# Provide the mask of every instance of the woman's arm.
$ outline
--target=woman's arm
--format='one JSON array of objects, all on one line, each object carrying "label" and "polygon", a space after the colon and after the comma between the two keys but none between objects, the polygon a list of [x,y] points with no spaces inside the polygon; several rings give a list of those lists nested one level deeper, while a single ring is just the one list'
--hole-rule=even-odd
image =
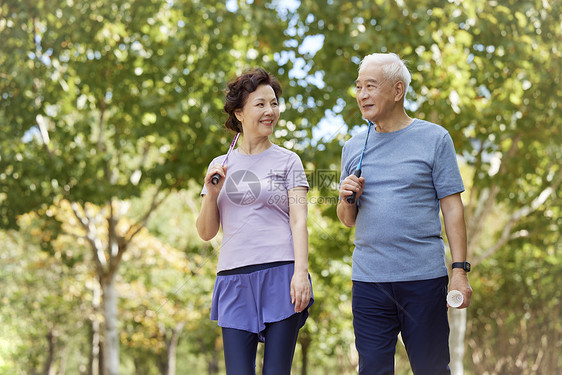
[{"label": "woman's arm", "polygon": [[217,201],[217,197],[209,197],[206,195],[202,197],[202,202],[200,214],[197,218],[196,223],[197,230],[199,235],[204,241],[208,241],[215,237],[220,227],[220,216]]},{"label": "woman's arm", "polygon": [[[215,237],[219,230],[220,226],[220,213],[218,207],[217,199],[225,180],[227,168],[226,166],[222,167],[220,164],[216,164],[210,167],[205,178],[205,186],[207,190],[207,194],[202,197],[202,201],[200,213],[196,221],[196,225],[199,236],[204,240],[208,241]],[[211,183],[212,176],[217,172],[221,177],[217,186]]]},{"label": "woman's arm", "polygon": [[307,307],[311,297],[311,288],[308,276],[308,241],[307,218],[307,193],[308,189],[305,187],[296,187],[288,191],[289,207],[290,224],[293,240],[295,261],[293,277],[291,283],[291,302],[295,304],[295,312],[301,312]]}]

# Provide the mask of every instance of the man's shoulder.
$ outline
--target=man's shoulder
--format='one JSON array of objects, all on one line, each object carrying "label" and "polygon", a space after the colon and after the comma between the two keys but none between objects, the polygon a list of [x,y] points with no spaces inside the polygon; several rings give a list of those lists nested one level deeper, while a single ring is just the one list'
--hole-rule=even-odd
[{"label": "man's shoulder", "polygon": [[358,144],[362,145],[362,141],[364,143],[367,132],[367,129],[364,129],[355,134],[344,143],[344,147],[349,147],[353,145]]},{"label": "man's shoulder", "polygon": [[431,135],[436,136],[442,136],[448,134],[448,130],[444,126],[429,121],[415,118],[415,125],[412,129],[419,133]]}]

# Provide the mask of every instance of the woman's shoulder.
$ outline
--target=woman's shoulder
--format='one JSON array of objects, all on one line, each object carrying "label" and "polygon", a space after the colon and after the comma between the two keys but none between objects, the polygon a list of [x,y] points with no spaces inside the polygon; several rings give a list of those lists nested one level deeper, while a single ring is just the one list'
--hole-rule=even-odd
[{"label": "woman's shoulder", "polygon": [[224,160],[226,158],[226,154],[222,154],[222,155],[217,156],[213,158],[209,164],[209,167],[215,164],[221,164]]},{"label": "woman's shoulder", "polygon": [[271,148],[271,153],[275,154],[278,156],[284,156],[290,158],[299,158],[298,154],[297,153],[293,151],[276,144],[272,144]]}]

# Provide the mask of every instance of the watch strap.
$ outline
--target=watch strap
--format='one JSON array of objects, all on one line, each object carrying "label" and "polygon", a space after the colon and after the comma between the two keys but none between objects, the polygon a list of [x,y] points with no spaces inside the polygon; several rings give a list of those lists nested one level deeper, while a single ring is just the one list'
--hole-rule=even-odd
[{"label": "watch strap", "polygon": [[461,268],[467,272],[470,272],[471,268],[471,264],[470,263],[465,261],[466,262],[453,262],[452,264],[452,268]]}]

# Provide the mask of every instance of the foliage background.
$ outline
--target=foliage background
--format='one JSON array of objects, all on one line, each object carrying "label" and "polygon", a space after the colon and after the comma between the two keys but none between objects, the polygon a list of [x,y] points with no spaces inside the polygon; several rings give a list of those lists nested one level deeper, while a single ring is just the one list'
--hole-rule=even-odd
[{"label": "foliage background", "polygon": [[[219,374],[223,372],[220,332],[208,316],[220,237],[204,244],[194,230],[201,181],[210,160],[227,148],[232,135],[221,128],[223,91],[228,80],[250,66],[261,66],[276,74],[283,86],[282,116],[273,141],[300,154],[314,186],[309,195],[310,266],[316,301],[299,339],[293,370],[303,374],[353,374],[357,363],[351,323],[350,272],[353,231],[343,228],[334,215],[342,143],[363,126],[352,91],[358,64],[366,53],[393,51],[408,61],[413,79],[407,102],[409,115],[443,124],[454,139],[467,189],[464,195],[469,235],[469,256],[475,266],[469,277],[475,294],[464,322],[464,371],[468,374],[556,374],[561,372],[560,276],[562,272],[560,164],[561,156],[561,2],[556,0],[492,0],[298,1],[95,0],[86,2],[72,0],[38,1],[4,0],[0,2],[0,264],[0,374],[87,374],[102,372],[93,361],[103,348],[94,340],[106,317],[102,287],[113,286],[117,292],[116,338],[119,346],[119,371],[124,374]],[[402,344],[397,345],[397,374],[410,373]],[[176,355],[169,356],[176,338]]]}]

